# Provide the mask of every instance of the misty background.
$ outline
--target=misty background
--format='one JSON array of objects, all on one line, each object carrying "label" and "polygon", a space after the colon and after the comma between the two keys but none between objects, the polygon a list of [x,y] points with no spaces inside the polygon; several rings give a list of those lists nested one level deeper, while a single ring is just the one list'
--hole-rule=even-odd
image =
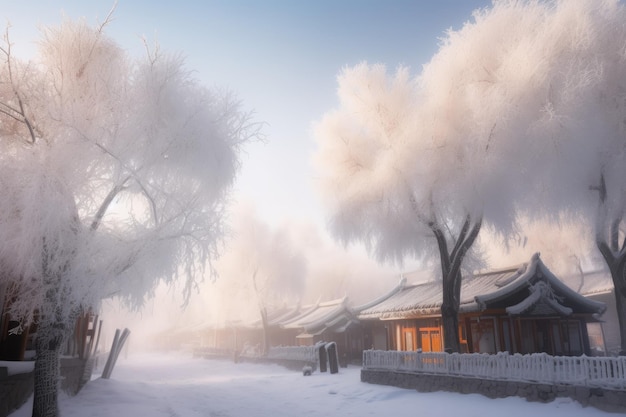
[{"label": "misty background", "polygon": [[[258,318],[259,296],[269,308],[348,297],[353,305],[364,303],[395,287],[402,273],[423,269],[423,279],[438,279],[438,258],[427,264],[409,260],[402,265],[376,262],[361,245],[345,246],[331,238],[327,230],[327,218],[319,198],[311,158],[316,149],[311,127],[337,105],[337,76],[342,69],[363,62],[384,63],[390,71],[403,64],[416,74],[437,50],[448,28],[458,29],[472,17],[472,11],[492,5],[486,0],[432,2],[404,0],[385,2],[369,0],[293,2],[275,0],[264,2],[235,1],[183,2],[174,7],[170,1],[119,1],[115,6],[114,18],[106,33],[133,55],[145,53],[142,37],[168,51],[179,51],[196,78],[206,85],[222,86],[235,92],[246,108],[255,110],[255,120],[263,122],[266,141],[248,146],[243,157],[242,169],[231,198],[229,234],[214,265],[219,275],[214,281],[208,277],[194,291],[186,304],[179,288],[160,286],[140,311],[129,311],[114,299],[104,301],[102,317],[110,335],[115,328],[127,327],[132,329],[131,348],[152,333],[204,323],[224,324],[230,320],[252,321]],[[527,262],[533,252],[541,252],[543,261],[557,274],[595,268],[593,250],[587,245],[589,231],[576,221],[564,220],[560,227],[549,221],[528,221],[517,238],[505,245],[494,232],[484,229],[479,236],[479,249],[485,256],[485,267],[494,268]],[[15,53],[22,57],[34,53],[39,26],[58,24],[64,15],[96,24],[105,18],[113,4],[98,2],[65,1],[61,4],[42,1],[8,2],[2,6]]]}]

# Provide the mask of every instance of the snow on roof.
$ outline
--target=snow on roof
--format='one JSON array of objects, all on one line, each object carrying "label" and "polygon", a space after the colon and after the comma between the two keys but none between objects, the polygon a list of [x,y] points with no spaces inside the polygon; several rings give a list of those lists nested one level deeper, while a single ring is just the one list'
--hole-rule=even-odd
[{"label": "snow on roof", "polygon": [[[412,285],[407,285],[382,302],[360,311],[359,317],[363,319],[372,318],[398,318],[415,314],[425,315],[434,314],[439,314],[442,301],[442,284],[439,280]],[[475,300],[475,296],[497,289],[499,284],[517,276],[518,267],[514,267],[486,272],[466,277],[462,280],[461,295],[461,308],[465,310],[478,310]]]},{"label": "snow on roof", "polygon": [[[500,308],[515,307],[508,313],[513,314],[527,313],[542,306],[548,306],[560,314],[566,315],[572,309],[559,303],[547,292],[539,292],[531,297],[530,287],[539,280],[546,282],[548,288],[565,297],[568,302],[584,312],[595,313],[602,313],[605,308],[604,304],[587,299],[574,291],[559,280],[548,269],[539,258],[539,254],[535,254],[529,263],[518,266],[473,274],[463,278],[461,288],[460,312],[483,311],[488,305],[493,306],[516,294],[517,299],[512,306],[499,306]],[[379,303],[359,312],[359,319],[392,319],[439,314],[442,301],[441,281],[432,281],[402,288],[398,292]]]},{"label": "snow on roof", "polygon": [[363,304],[359,306],[353,307],[353,311],[357,313],[372,307],[383,302],[384,301],[397,293],[403,289],[404,289],[407,283],[407,277],[403,275],[397,285],[387,293],[367,303]]},{"label": "snow on roof", "polygon": [[411,284],[417,284],[424,283],[432,281],[433,277],[433,270],[429,269],[414,270],[416,271],[405,272],[401,274],[401,277]]},{"label": "snow on roof", "polygon": [[[354,322],[354,315],[348,306],[347,297],[341,299],[328,301],[301,307],[299,304],[294,306],[269,310],[267,319],[269,326],[277,326],[288,329],[300,329],[306,332],[313,331],[323,332],[327,328],[331,328],[332,331],[340,332]],[[194,330],[223,329],[236,327],[247,329],[262,329],[262,324],[261,319],[259,318],[252,321],[233,320],[222,323],[204,323],[194,326]]]},{"label": "snow on roof", "polygon": [[[539,291],[540,297],[530,295],[529,297],[537,300],[533,303],[526,302],[525,310],[520,306],[507,306],[507,312],[511,314],[520,314],[524,313],[539,314],[541,311],[532,312],[538,305],[539,300],[544,307],[553,308],[555,312],[565,315],[571,314],[565,304],[575,307],[581,313],[603,314],[607,307],[602,303],[586,298],[566,285],[553,274],[544,264],[537,253],[532,257],[530,262],[524,271],[520,270],[521,276],[515,281],[495,292],[475,297],[476,301],[481,305],[481,309],[485,309],[487,304],[503,300],[514,292],[526,289],[532,293]],[[542,281],[545,285],[540,287]]]},{"label": "snow on roof", "polygon": [[286,322],[280,324],[282,328],[291,329],[302,329],[307,332],[310,330],[334,324],[332,322],[343,315],[346,317],[352,315],[347,305],[347,297],[344,298],[317,304],[303,313]]},{"label": "snow on roof", "polygon": [[300,310],[300,305],[296,305],[291,307],[273,311],[268,312],[268,326],[277,326],[286,321],[294,317],[299,314]]},{"label": "snow on roof", "polygon": [[563,305],[554,297],[552,291],[547,283],[543,281],[540,281],[529,287],[530,295],[515,305],[506,308],[506,312],[512,315],[520,315],[524,314],[539,315],[548,315],[555,314],[563,316],[568,316],[573,313],[573,309]]},{"label": "snow on roof", "polygon": [[[280,324],[293,318],[300,314],[301,306],[298,304],[290,307],[284,306],[277,309],[268,310],[267,315],[267,322],[268,326],[279,326]],[[261,318],[257,318],[247,324],[245,327],[252,329],[259,329],[263,326]]]}]

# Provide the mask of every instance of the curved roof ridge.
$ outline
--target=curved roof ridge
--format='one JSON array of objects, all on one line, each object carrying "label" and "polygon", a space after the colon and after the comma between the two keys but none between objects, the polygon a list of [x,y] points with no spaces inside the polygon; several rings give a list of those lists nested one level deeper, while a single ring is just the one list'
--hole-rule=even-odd
[{"label": "curved roof ridge", "polygon": [[545,275],[551,286],[557,288],[568,296],[583,303],[585,303],[589,305],[596,310],[597,310],[597,314],[603,314],[607,308],[606,304],[601,302],[590,299],[582,295],[568,286],[563,282],[556,277],[541,261],[538,266],[541,268],[541,272]]},{"label": "curved roof ridge", "polygon": [[519,271],[525,268],[529,264],[525,262],[515,265],[493,269],[487,269],[478,271],[462,278],[467,278],[480,277],[511,272]]},{"label": "curved roof ridge", "polygon": [[401,274],[401,277],[397,285],[384,295],[380,296],[375,299],[361,305],[353,307],[351,310],[357,314],[366,309],[374,306],[389,298],[399,292],[406,287],[407,280],[405,276]]},{"label": "curved roof ridge", "polygon": [[528,284],[529,280],[534,276],[538,265],[540,262],[540,254],[537,252],[532,256],[530,261],[522,271],[522,267],[518,271],[519,273],[516,279],[515,279],[493,292],[487,294],[475,296],[475,300],[482,310],[486,308],[486,304],[503,296],[523,286]]},{"label": "curved roof ridge", "polygon": [[344,297],[317,303],[318,307],[325,307],[344,304],[347,302],[348,298],[349,297],[345,296]]},{"label": "curved roof ridge", "polygon": [[529,311],[541,302],[545,303],[558,313],[565,316],[570,316],[573,312],[572,308],[566,306],[560,303],[555,297],[550,287],[550,282],[539,281],[534,284],[529,285],[530,295],[517,304],[506,308],[506,312],[512,315],[520,315]]}]

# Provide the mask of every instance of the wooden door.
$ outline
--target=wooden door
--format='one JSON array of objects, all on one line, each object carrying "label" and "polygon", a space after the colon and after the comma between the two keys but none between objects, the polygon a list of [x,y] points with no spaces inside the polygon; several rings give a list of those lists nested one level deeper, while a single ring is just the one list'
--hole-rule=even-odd
[{"label": "wooden door", "polygon": [[412,351],[416,350],[416,336],[414,328],[403,328],[402,331],[403,338],[402,339],[402,350],[407,351]]},{"label": "wooden door", "polygon": [[442,352],[442,346],[440,329],[437,327],[433,327],[431,328],[420,328],[420,337],[422,349],[423,352]]}]

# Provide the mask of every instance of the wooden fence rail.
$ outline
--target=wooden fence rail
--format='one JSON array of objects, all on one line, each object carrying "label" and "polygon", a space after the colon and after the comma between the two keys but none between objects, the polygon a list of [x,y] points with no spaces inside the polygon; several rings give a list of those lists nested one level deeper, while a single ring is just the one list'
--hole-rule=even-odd
[{"label": "wooden fence rail", "polygon": [[626,386],[626,357],[597,357],[581,356],[573,357],[553,356],[543,353],[525,355],[517,354],[511,355],[505,352],[494,354],[469,354],[424,352],[386,351],[368,350],[363,353],[363,369],[384,370],[481,378],[485,379],[572,385],[580,385],[590,387],[599,387],[624,390]]}]

